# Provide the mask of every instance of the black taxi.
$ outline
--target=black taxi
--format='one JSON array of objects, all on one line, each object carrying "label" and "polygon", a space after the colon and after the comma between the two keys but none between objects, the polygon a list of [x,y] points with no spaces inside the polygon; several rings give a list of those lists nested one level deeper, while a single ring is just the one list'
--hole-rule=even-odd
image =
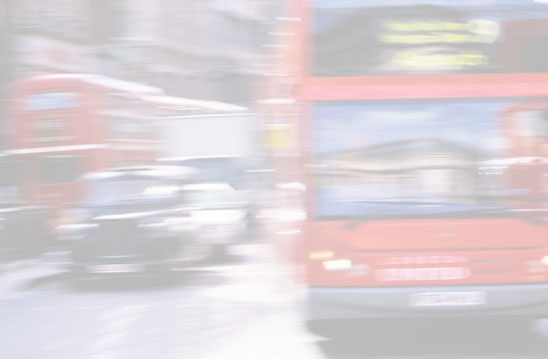
[{"label": "black taxi", "polygon": [[87,174],[83,176],[85,192],[84,201],[70,208],[70,221],[57,227],[58,238],[70,248],[72,268],[81,274],[140,273],[158,270],[175,270],[184,269],[208,256],[208,247],[201,244],[196,238],[196,226],[189,215],[189,209],[186,205],[182,193],[182,187],[191,180],[194,170],[189,168],[168,166],[141,166],[111,169]]}]

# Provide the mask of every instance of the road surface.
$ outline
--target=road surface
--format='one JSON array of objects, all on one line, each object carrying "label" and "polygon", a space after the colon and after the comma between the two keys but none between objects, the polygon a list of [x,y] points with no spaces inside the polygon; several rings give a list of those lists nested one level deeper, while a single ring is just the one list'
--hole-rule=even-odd
[{"label": "road surface", "polygon": [[38,358],[42,359],[89,358],[97,359],[184,358],[297,358],[301,359],[342,358],[543,358],[548,358],[548,321],[539,322],[531,330],[518,326],[505,326],[490,324],[463,326],[448,322],[437,325],[394,323],[365,333],[350,329],[337,340],[327,340],[308,333],[301,324],[299,289],[287,280],[288,273],[272,259],[271,248],[265,245],[253,244],[240,247],[240,257],[229,262],[204,267],[174,277],[116,278],[79,282],[64,271],[31,279],[20,278],[23,283],[0,292],[0,359]]}]

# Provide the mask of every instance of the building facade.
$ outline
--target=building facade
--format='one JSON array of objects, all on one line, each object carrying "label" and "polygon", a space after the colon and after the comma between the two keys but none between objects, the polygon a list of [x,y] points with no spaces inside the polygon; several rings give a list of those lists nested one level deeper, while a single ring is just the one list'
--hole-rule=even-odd
[{"label": "building facade", "polygon": [[[12,79],[48,73],[97,73],[112,77],[161,87],[170,95],[235,103],[247,105],[255,100],[256,89],[263,70],[256,66],[256,56],[262,53],[268,26],[268,12],[271,6],[271,1],[236,0],[232,1],[212,0],[0,0],[0,7],[10,7],[9,26],[11,31],[1,34],[10,34],[12,61]],[[6,16],[2,16],[0,26],[5,26]],[[6,40],[0,37],[0,46],[5,46]]]}]

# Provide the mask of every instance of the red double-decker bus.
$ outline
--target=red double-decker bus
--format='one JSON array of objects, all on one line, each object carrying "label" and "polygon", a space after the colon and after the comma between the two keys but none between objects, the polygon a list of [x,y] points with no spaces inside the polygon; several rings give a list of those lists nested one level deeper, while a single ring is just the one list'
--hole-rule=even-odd
[{"label": "red double-decker bus", "polygon": [[113,167],[150,164],[157,159],[157,140],[155,136],[155,105],[148,98],[163,94],[161,89],[95,75],[61,74],[30,77],[13,84],[11,119],[13,131],[13,140],[11,154],[19,159],[18,180],[23,199],[30,203],[57,207],[80,200],[81,189],[77,178],[84,173]]},{"label": "red double-decker bus", "polygon": [[301,234],[299,257],[307,288],[306,319],[310,329],[325,335],[334,320],[361,319],[456,317],[536,318],[548,315],[548,48],[548,3],[507,0],[453,2],[441,0],[414,1],[330,0],[301,0],[287,17],[279,18],[288,25],[282,34],[291,40],[280,54],[279,84],[290,83],[300,119],[294,124],[301,136],[301,168],[306,186],[306,220]]}]

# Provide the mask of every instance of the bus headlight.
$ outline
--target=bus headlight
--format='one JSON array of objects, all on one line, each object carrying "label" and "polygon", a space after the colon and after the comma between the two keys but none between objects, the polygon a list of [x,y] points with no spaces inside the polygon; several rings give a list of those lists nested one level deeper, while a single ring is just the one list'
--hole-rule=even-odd
[{"label": "bus headlight", "polygon": [[332,259],[334,256],[334,252],[330,250],[314,250],[310,252],[309,251],[308,258],[311,260],[325,260]]},{"label": "bus headlight", "polygon": [[323,262],[323,266],[325,270],[330,271],[338,271],[347,270],[352,268],[352,261],[348,259],[335,259],[333,260],[327,260]]}]

